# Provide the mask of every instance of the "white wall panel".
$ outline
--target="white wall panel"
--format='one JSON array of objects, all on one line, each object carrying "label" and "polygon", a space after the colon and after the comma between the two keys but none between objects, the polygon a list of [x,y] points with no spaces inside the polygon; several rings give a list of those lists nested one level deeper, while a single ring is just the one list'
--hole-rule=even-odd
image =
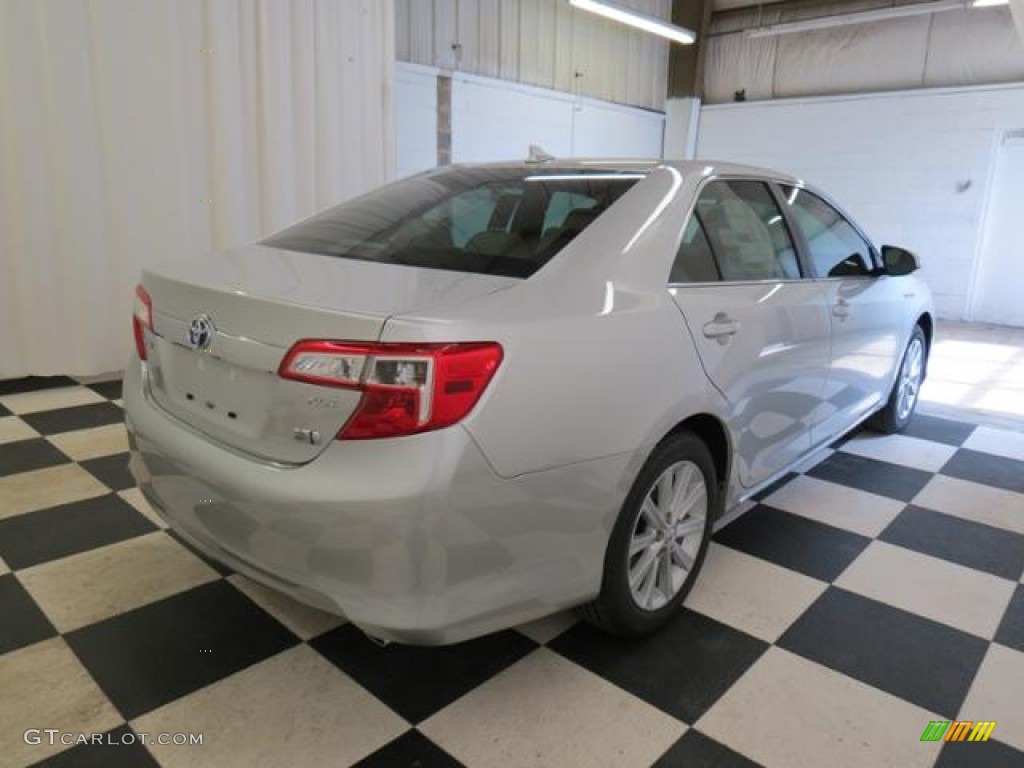
[{"label": "white wall panel", "polygon": [[572,156],[571,103],[555,94],[545,94],[536,89],[513,86],[496,80],[486,81],[481,78],[468,79],[462,76],[453,81],[452,126],[453,133],[452,158],[454,162],[479,162],[526,158],[529,143],[538,144],[550,153],[559,156]]},{"label": "white wall panel", "polygon": [[1024,85],[963,89],[949,89],[843,97],[705,106],[701,113],[697,156],[760,165],[791,172],[831,193],[868,231],[878,243],[902,244],[922,256],[923,275],[934,292],[941,316],[963,318],[969,307],[969,291],[980,247],[982,222],[996,143],[1004,131],[1024,128]]},{"label": "white wall panel", "polygon": [[396,177],[401,178],[434,167],[437,163],[437,74],[435,70],[405,63],[396,64],[395,91],[396,146]]},{"label": "white wall panel", "polygon": [[[568,0],[396,0],[396,49],[399,60],[560,90],[614,102],[662,110],[667,86],[668,43],[663,39],[570,7]],[[672,0],[625,0],[623,4],[659,18],[669,18]],[[454,43],[462,47],[458,56],[451,50]]]},{"label": "white wall panel", "polygon": [[577,99],[560,92],[467,75],[458,75],[452,79],[452,162],[479,162],[526,158],[529,144],[538,144],[555,156],[659,157],[661,153],[664,117],[659,113],[588,99]]}]

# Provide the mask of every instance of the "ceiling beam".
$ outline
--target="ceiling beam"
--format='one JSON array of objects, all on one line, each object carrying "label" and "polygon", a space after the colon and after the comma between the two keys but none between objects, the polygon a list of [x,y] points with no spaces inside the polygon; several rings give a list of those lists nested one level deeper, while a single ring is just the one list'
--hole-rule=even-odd
[{"label": "ceiling beam", "polygon": [[685,46],[672,43],[669,49],[668,98],[700,97],[703,74],[703,67],[705,44],[705,36],[709,28],[712,9],[712,0],[672,0],[671,23],[698,32],[695,44]]}]

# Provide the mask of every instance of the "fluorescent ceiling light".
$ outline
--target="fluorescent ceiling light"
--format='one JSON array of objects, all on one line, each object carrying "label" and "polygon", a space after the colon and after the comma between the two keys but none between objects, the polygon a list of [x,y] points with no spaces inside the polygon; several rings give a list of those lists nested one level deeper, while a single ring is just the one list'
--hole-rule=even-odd
[{"label": "fluorescent ceiling light", "polygon": [[691,30],[664,21],[602,0],[569,0],[572,6],[669,39],[682,44],[692,44],[696,39],[696,33]]},{"label": "fluorescent ceiling light", "polygon": [[[790,22],[784,22],[746,30],[745,35],[749,38],[758,38],[851,25],[952,10],[964,10],[964,0],[940,0],[936,2],[928,2],[822,17]],[[975,0],[982,3],[1008,3],[1010,0]]]},{"label": "fluorescent ceiling light", "polygon": [[974,0],[972,4],[973,7],[987,7],[1009,5],[1009,0]]}]

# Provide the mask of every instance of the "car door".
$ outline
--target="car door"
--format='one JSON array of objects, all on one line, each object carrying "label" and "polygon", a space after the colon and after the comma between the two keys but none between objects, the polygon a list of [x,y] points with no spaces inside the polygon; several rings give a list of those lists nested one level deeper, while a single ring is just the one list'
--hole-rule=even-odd
[{"label": "car door", "polygon": [[701,191],[686,227],[670,277],[670,293],[684,316],[707,376],[731,405],[730,426],[741,484],[750,488],[786,467],[811,448],[811,429],[821,406],[829,358],[829,326],[827,306],[819,284],[802,278],[802,268],[784,217],[769,185],[762,180],[711,180]]},{"label": "car door", "polygon": [[903,290],[898,281],[877,272],[878,258],[872,245],[845,216],[818,194],[793,186],[781,186],[783,198],[794,229],[803,244],[814,279],[826,288],[832,337],[829,373],[821,422],[816,426],[815,441],[820,442],[845,432],[888,396],[902,348],[904,328]]}]

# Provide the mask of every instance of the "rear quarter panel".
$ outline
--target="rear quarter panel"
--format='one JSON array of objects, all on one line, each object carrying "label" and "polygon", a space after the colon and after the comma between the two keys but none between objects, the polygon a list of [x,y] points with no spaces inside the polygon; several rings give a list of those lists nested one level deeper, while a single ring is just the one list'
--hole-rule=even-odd
[{"label": "rear quarter panel", "polygon": [[696,183],[673,168],[663,168],[636,186],[540,271],[514,287],[447,312],[391,318],[385,326],[381,340],[494,340],[502,344],[505,358],[484,397],[464,423],[499,476],[509,477],[619,454],[630,454],[635,471],[656,443],[681,420],[698,412],[724,416],[724,402],[705,377],[684,322],[667,291],[667,278]]}]

